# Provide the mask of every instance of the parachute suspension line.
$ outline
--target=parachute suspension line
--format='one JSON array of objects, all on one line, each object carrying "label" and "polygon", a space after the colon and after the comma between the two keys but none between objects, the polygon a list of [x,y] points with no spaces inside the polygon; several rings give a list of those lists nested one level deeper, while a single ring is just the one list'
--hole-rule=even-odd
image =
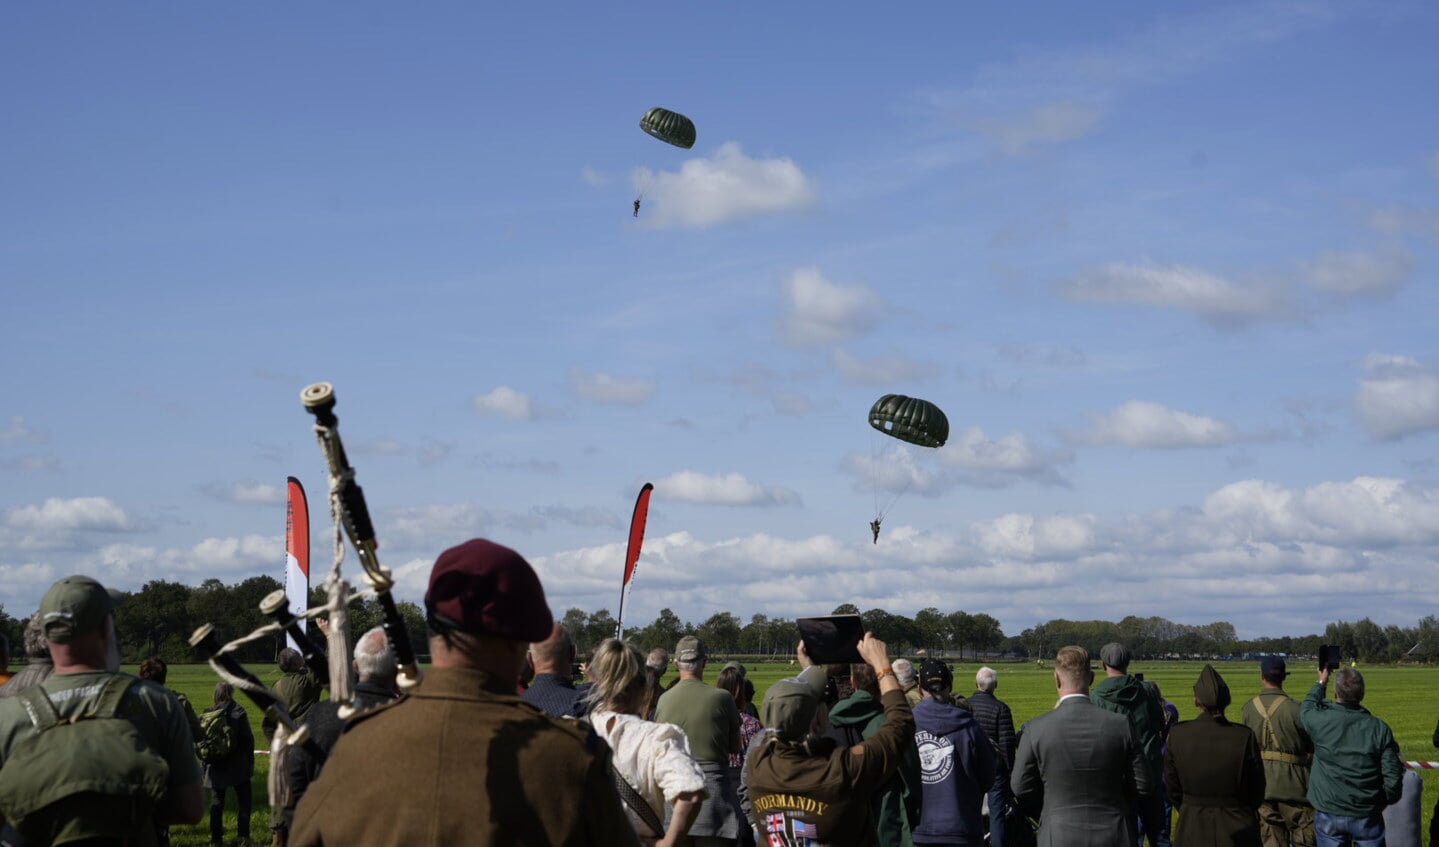
[{"label": "parachute suspension line", "polygon": [[878,513],[879,520],[882,521],[887,514],[904,494],[907,493],[913,482],[913,476],[910,475],[902,489],[891,498],[883,510]]}]

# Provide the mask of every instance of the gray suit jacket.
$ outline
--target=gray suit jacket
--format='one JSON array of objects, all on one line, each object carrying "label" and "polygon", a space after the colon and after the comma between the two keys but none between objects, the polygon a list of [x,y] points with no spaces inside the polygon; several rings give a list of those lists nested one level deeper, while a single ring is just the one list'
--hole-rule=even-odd
[{"label": "gray suit jacket", "polygon": [[1137,796],[1151,794],[1154,790],[1141,746],[1125,716],[1096,707],[1086,698],[1074,698],[1029,722],[1022,731],[1011,776],[1011,787],[1022,808],[1031,815],[1040,808],[1039,847],[1132,847],[1137,841],[1135,826]]}]

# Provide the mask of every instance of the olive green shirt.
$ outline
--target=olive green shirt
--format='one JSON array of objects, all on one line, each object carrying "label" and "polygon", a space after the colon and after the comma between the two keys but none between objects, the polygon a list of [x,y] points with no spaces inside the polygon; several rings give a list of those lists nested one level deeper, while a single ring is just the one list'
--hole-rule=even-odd
[{"label": "olive green shirt", "polygon": [[1257,696],[1265,711],[1272,710],[1267,733],[1264,718],[1253,700],[1246,701],[1242,710],[1242,721],[1254,734],[1259,744],[1266,782],[1265,801],[1300,805],[1308,805],[1307,796],[1313,745],[1300,720],[1300,704],[1281,690],[1265,689]]},{"label": "olive green shirt", "polygon": [[734,698],[728,692],[708,685],[698,679],[682,679],[659,698],[655,722],[675,724],[684,730],[688,738],[692,754],[697,761],[727,763],[730,752],[742,752],[737,748],[740,729],[740,717]]}]

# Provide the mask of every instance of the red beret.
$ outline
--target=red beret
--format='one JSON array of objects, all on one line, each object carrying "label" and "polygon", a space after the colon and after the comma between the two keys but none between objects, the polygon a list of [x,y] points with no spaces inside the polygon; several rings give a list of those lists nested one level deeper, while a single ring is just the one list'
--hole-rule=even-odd
[{"label": "red beret", "polygon": [[427,614],[441,623],[472,634],[491,635],[516,641],[537,642],[549,638],[554,624],[539,578],[529,563],[514,550],[483,539],[473,539],[441,553],[433,567],[425,600]]}]

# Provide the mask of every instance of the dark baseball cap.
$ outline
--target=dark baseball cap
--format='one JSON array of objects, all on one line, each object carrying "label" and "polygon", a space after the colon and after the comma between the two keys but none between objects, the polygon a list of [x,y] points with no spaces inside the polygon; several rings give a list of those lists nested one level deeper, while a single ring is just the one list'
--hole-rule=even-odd
[{"label": "dark baseball cap", "polygon": [[476,635],[490,635],[515,641],[538,642],[548,638],[555,624],[538,576],[528,562],[514,550],[484,539],[473,539],[441,553],[433,567],[425,600],[426,614],[436,631],[456,630]]},{"label": "dark baseball cap", "polygon": [[115,610],[123,595],[105,587],[89,576],[76,575],[63,578],[52,585],[42,600],[37,614],[47,641],[55,643],[65,643],[76,637],[95,631],[103,626],[107,616]]},{"label": "dark baseball cap", "polygon": [[827,676],[821,666],[810,666],[802,671],[798,676],[780,680],[770,686],[765,695],[760,716],[765,726],[774,729],[781,739],[791,741],[803,739],[810,731],[820,702],[826,698]]},{"label": "dark baseball cap", "polygon": [[933,693],[942,693],[951,691],[953,683],[953,672],[947,663],[937,658],[925,658],[921,663],[919,675],[919,681],[922,688]]},{"label": "dark baseball cap", "polygon": [[1288,676],[1287,667],[1285,660],[1277,656],[1263,656],[1260,663],[1261,675],[1266,678],[1282,680]]}]

